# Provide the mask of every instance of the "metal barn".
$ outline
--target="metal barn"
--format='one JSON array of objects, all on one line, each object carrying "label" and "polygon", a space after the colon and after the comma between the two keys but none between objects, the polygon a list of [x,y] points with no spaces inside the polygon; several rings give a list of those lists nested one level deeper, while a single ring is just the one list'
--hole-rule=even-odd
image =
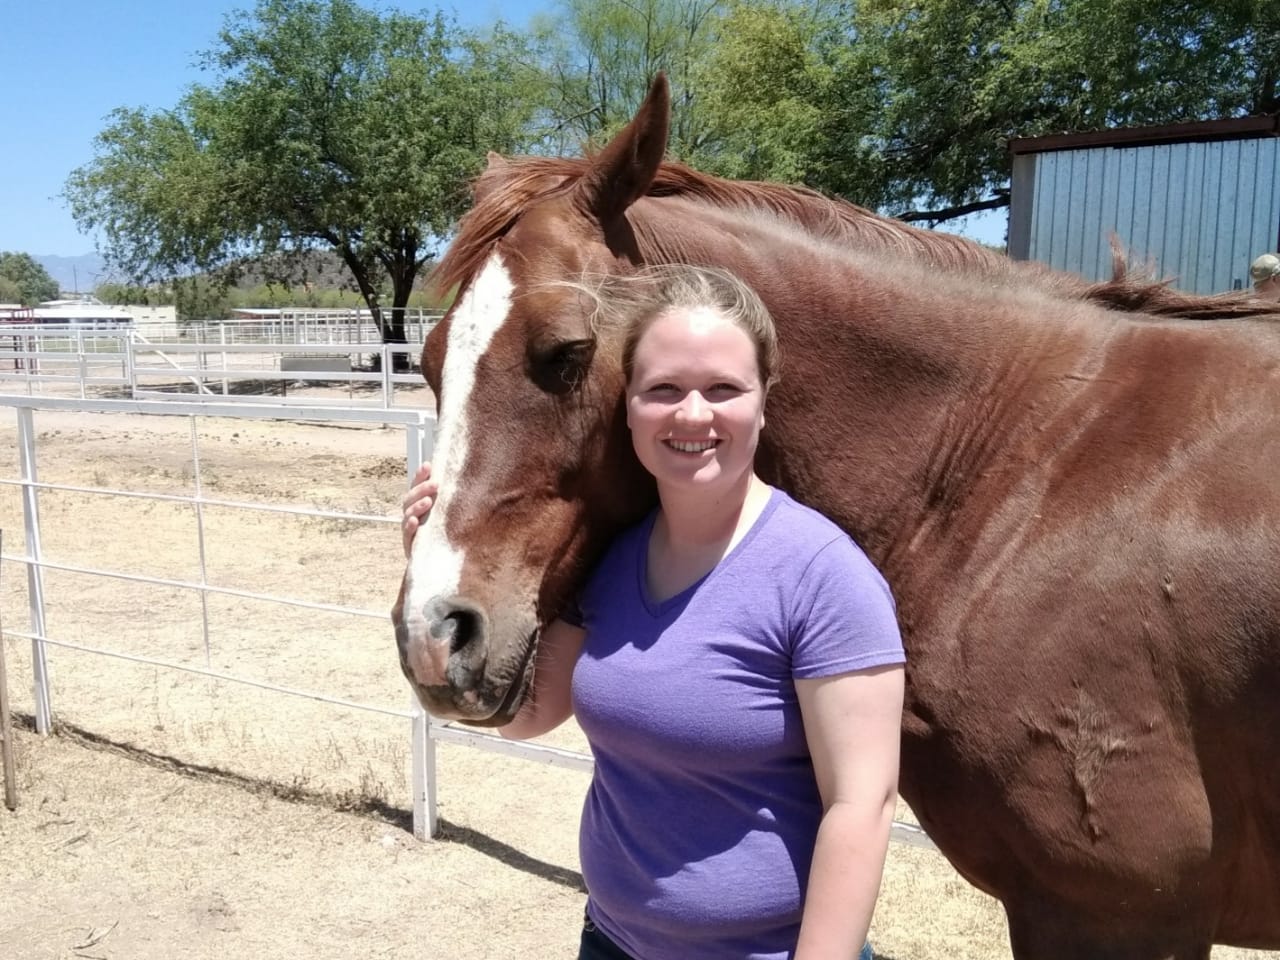
[{"label": "metal barn", "polygon": [[1013,258],[1038,260],[1092,279],[1104,279],[1111,274],[1111,233],[1115,234],[1135,264],[1150,264],[1160,278],[1172,278],[1175,286],[1191,292],[1212,293],[1250,287],[1248,266],[1259,253],[1280,251],[1280,117],[1248,118],[1011,140],[1013,164],[1008,251]]}]

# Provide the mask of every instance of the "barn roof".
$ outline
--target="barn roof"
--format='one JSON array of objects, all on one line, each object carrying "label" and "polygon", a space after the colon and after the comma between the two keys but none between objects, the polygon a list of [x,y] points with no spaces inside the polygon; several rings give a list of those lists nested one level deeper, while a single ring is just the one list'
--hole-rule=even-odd
[{"label": "barn roof", "polygon": [[1140,147],[1160,144],[1270,137],[1280,136],[1280,114],[1205,121],[1113,129],[1109,130],[1017,138],[1009,140],[1009,151],[1016,155],[1075,149],[1102,147]]}]

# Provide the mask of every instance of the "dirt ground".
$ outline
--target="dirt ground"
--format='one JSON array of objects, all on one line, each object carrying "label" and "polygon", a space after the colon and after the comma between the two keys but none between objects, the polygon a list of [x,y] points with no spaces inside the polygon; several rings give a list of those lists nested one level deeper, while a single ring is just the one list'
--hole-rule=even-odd
[{"label": "dirt ground", "polygon": [[[401,958],[453,960],[574,956],[583,898],[576,853],[576,823],[587,780],[585,774],[447,744],[437,754],[441,837],[419,844],[409,830],[409,721],[64,647],[48,649],[57,736],[34,735],[30,643],[7,633],[4,640],[16,729],[19,808],[0,811],[0,958],[7,960],[202,960],[216,958]],[[288,607],[245,597],[208,595],[206,639],[199,594],[188,589],[58,571],[46,572],[47,635],[70,644],[185,664],[367,704],[402,710],[408,701],[387,618],[402,567],[395,516],[405,482],[403,433],[390,428],[200,418],[196,423],[204,495],[232,501],[309,506],[386,518],[382,522],[302,516],[205,506],[203,539],[191,504],[49,490],[41,494],[42,550],[49,561],[286,596],[371,612],[371,616]],[[39,477],[44,482],[190,495],[193,457],[190,418],[37,411]],[[999,906],[964,883],[938,854],[894,844],[872,933],[878,955],[902,959],[996,960],[1009,957]],[[0,619],[6,631],[29,630],[26,568],[6,561],[0,569]],[[19,488],[0,485],[0,524],[6,556],[25,553]],[[16,419],[0,407],[0,479],[17,478]],[[583,750],[580,733],[567,729],[551,742]],[[1219,948],[1219,959],[1268,955]]]}]

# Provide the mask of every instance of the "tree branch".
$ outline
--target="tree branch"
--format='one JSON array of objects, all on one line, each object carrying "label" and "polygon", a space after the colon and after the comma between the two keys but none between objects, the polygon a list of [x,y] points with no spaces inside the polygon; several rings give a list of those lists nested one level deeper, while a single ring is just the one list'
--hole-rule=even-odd
[{"label": "tree branch", "polygon": [[1008,207],[1010,202],[1009,192],[1001,191],[991,198],[984,200],[935,210],[911,211],[898,215],[897,219],[907,222],[929,221],[931,226],[935,226],[939,223],[978,212]]}]

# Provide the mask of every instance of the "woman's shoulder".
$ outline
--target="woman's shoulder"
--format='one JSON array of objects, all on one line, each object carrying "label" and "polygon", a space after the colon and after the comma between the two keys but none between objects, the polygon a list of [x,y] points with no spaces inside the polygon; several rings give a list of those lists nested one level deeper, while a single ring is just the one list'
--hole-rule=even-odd
[{"label": "woman's shoulder", "polygon": [[775,550],[785,550],[793,565],[803,566],[806,575],[820,573],[842,579],[850,577],[867,578],[882,584],[884,579],[874,564],[854,538],[834,521],[817,510],[798,501],[785,492],[775,489],[773,495],[777,503],[770,518]]},{"label": "woman's shoulder", "polygon": [[800,540],[821,545],[836,539],[850,540],[849,534],[823,513],[796,500],[787,492],[773,487],[772,496],[774,503],[771,517],[774,527]]}]

